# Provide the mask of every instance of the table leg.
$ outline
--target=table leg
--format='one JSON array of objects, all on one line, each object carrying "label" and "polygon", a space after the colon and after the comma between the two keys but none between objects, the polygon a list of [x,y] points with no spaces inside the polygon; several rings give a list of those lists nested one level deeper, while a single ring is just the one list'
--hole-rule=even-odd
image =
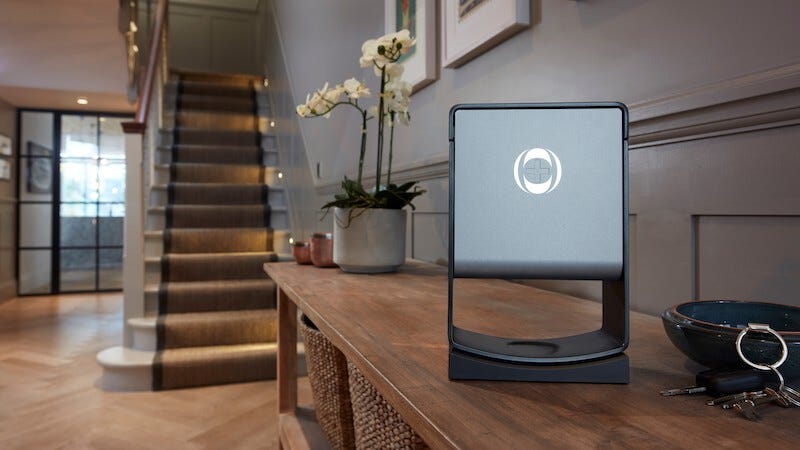
[{"label": "table leg", "polygon": [[278,396],[278,413],[294,413],[297,405],[297,307],[279,287],[277,294],[278,312],[278,357],[277,374]]}]

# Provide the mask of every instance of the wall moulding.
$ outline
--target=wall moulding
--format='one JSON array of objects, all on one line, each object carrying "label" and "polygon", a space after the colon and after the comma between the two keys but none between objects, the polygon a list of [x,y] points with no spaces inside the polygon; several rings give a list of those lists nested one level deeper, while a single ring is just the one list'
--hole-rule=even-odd
[{"label": "wall moulding", "polygon": [[631,122],[630,139],[631,149],[676,142],[800,124],[800,61],[668,94],[655,99],[629,104]]}]

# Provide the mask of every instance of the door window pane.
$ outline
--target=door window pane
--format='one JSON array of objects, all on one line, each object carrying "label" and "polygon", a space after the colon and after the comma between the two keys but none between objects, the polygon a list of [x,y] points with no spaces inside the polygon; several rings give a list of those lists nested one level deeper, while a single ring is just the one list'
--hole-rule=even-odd
[{"label": "door window pane", "polygon": [[53,179],[54,143],[54,114],[49,112],[41,112],[23,111],[20,115],[20,144],[19,185],[20,201],[51,201],[53,188],[52,183]]},{"label": "door window pane", "polygon": [[99,289],[103,290],[116,289],[122,289],[122,249],[100,249],[99,285]]},{"label": "door window pane", "polygon": [[109,163],[108,160],[101,160],[99,171],[99,200],[102,202],[124,202],[125,190],[125,163]]},{"label": "door window pane", "polygon": [[123,217],[98,217],[99,225],[99,246],[123,246]]},{"label": "door window pane", "polygon": [[100,158],[110,160],[125,160],[124,143],[124,135],[121,123],[131,119],[123,118],[100,117]]},{"label": "door window pane", "polygon": [[96,160],[99,156],[98,151],[98,138],[97,117],[93,116],[86,116],[67,115],[62,116],[61,127],[61,145],[60,154],[62,159],[67,158],[87,158]]},{"label": "door window pane", "polygon": [[52,255],[50,250],[20,250],[19,255],[19,290],[20,294],[47,294],[51,292],[51,263]]},{"label": "door window pane", "polygon": [[96,249],[91,249],[71,250],[67,249],[60,252],[60,288],[62,292],[75,291],[88,291],[95,290],[96,262]]},{"label": "door window pane", "polygon": [[19,243],[20,247],[50,247],[52,244],[52,203],[32,204],[22,203],[19,208],[20,218],[20,236]]},{"label": "door window pane", "polygon": [[105,204],[99,204],[99,217],[124,217],[125,213],[125,208],[124,203],[115,203]]},{"label": "door window pane", "polygon": [[[96,246],[97,218],[93,216],[85,217],[72,217],[66,216],[62,213],[60,220],[60,245],[63,247],[92,247]],[[64,205],[61,206],[63,212]]]},{"label": "door window pane", "polygon": [[98,168],[96,160],[81,160],[70,159],[61,161],[61,202],[94,202],[98,201],[99,195]]}]

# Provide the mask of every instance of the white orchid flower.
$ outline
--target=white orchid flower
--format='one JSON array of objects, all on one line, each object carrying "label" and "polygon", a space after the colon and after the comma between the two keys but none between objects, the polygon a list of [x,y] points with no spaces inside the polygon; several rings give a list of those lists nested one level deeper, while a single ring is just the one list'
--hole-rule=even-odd
[{"label": "white orchid flower", "polygon": [[345,87],[342,85],[338,85],[332,89],[328,90],[322,94],[325,100],[331,104],[338,102],[341,96],[345,91]]},{"label": "white orchid flower", "polygon": [[385,66],[385,70],[388,75],[390,79],[396,79],[401,77],[404,71],[404,67],[402,64],[394,63],[390,63]]},{"label": "white orchid flower", "polygon": [[355,78],[350,78],[343,83],[344,88],[349,98],[353,99],[357,99],[363,97],[369,96],[371,94],[368,88],[361,82]]},{"label": "white orchid flower", "polygon": [[378,106],[376,105],[370,106],[367,110],[368,117],[373,118],[378,116]]},{"label": "white orchid flower", "polygon": [[299,104],[301,105],[297,105],[296,110],[297,114],[302,117],[307,117],[309,116],[311,112],[309,107],[305,104]]}]

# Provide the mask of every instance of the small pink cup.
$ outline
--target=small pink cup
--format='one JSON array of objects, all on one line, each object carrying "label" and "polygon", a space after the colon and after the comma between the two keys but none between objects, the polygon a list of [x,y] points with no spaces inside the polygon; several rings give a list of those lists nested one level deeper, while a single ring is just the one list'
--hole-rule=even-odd
[{"label": "small pink cup", "polygon": [[310,254],[311,260],[316,267],[338,267],[333,261],[333,238],[331,233],[313,233],[310,243]]},{"label": "small pink cup", "polygon": [[305,265],[312,264],[311,254],[310,250],[310,246],[308,242],[302,241],[295,241],[292,245],[292,254],[297,264]]}]

